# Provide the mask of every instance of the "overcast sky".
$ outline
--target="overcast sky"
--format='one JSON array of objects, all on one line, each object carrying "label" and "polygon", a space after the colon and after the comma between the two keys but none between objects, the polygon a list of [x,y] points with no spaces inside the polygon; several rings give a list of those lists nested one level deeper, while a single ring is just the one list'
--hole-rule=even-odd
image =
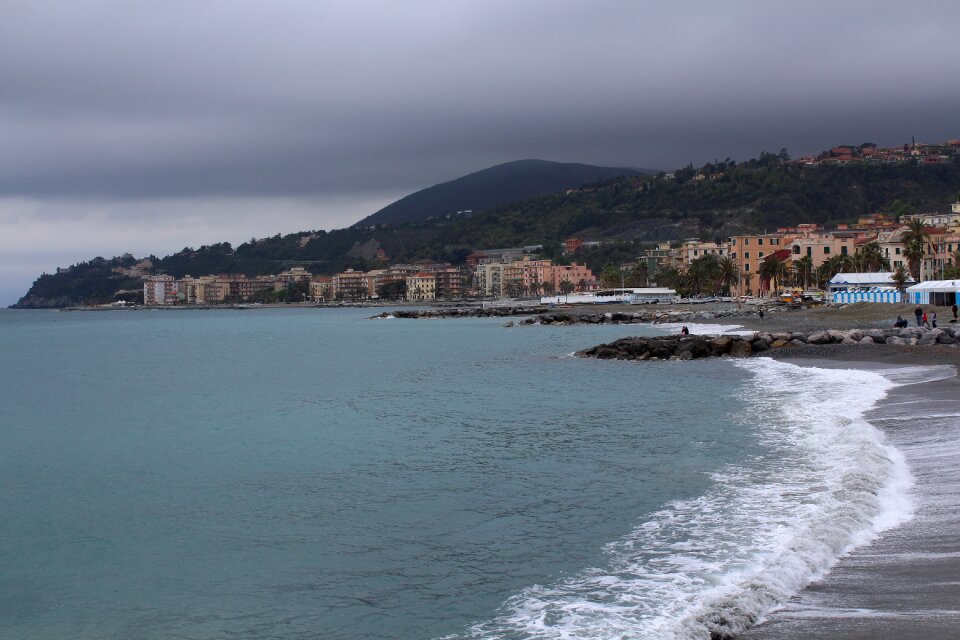
[{"label": "overcast sky", "polygon": [[0,305],[15,302],[39,273],[99,255],[167,253],[189,246],[307,230],[345,227],[409,192],[505,161],[526,158],[667,169],[724,157],[743,159],[786,146],[795,156],[841,143],[931,141],[960,137],[960,1],[943,1],[705,2],[622,0],[539,0],[333,1],[312,0],[0,0]]}]

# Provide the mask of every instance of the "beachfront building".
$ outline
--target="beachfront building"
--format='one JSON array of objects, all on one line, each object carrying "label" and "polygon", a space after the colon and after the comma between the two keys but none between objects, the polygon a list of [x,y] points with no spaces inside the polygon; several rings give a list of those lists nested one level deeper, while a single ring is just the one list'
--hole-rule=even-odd
[{"label": "beachfront building", "polygon": [[406,300],[411,301],[432,301],[436,299],[436,277],[434,273],[424,272],[420,272],[406,277]]},{"label": "beachfront building", "polygon": [[[889,303],[898,303],[902,301],[902,294],[894,285],[892,272],[874,272],[870,273],[839,273],[833,276],[827,285],[829,301],[846,304],[858,302]],[[913,282],[912,277],[908,282]]]},{"label": "beachfront building", "polygon": [[906,289],[907,303],[914,304],[942,306],[949,307],[960,302],[960,280],[931,280],[918,283]]},{"label": "beachfront building", "polygon": [[730,249],[728,255],[736,260],[743,275],[732,288],[732,295],[744,295],[749,291],[755,291],[760,281],[760,267],[764,259],[782,248],[782,237],[780,233],[763,233],[765,234],[742,235],[730,237]]},{"label": "beachfront building", "polygon": [[718,257],[729,255],[730,251],[730,243],[719,244],[715,242],[703,242],[698,239],[691,239],[681,243],[678,251],[679,257],[675,266],[684,268],[688,268],[691,262],[705,255],[714,255]]},{"label": "beachfront building", "polygon": [[167,275],[158,275],[148,277],[144,283],[144,305],[170,305],[177,304],[179,300],[179,291],[176,280],[173,276]]},{"label": "beachfront building", "polygon": [[347,300],[354,301],[367,299],[370,295],[369,290],[369,283],[365,273],[356,271],[352,269],[348,269],[347,271],[334,275],[332,279],[333,285],[334,297],[339,300]]}]

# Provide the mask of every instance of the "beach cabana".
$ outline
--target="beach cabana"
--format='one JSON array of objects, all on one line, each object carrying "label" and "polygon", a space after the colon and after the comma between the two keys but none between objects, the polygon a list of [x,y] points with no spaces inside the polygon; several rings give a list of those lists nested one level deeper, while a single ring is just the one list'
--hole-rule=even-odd
[{"label": "beach cabana", "polygon": [[894,285],[891,272],[845,273],[840,272],[827,283],[828,299],[836,303],[868,302],[881,303],[898,303],[902,301],[902,294]]},{"label": "beach cabana", "polygon": [[957,303],[960,292],[960,280],[932,280],[915,284],[907,288],[907,301],[912,304],[928,304],[936,306],[951,306]]}]

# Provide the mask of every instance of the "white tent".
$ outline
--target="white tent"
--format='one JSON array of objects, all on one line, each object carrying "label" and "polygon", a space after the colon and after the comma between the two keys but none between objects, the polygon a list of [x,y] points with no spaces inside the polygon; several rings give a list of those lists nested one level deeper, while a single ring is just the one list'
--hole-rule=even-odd
[{"label": "white tent", "polygon": [[[840,272],[833,276],[828,284],[828,290],[833,291],[855,288],[884,287],[895,286],[892,278],[893,272],[844,273]],[[908,281],[912,281],[911,277]]]},{"label": "white tent", "polygon": [[957,302],[960,291],[960,280],[932,280],[915,284],[907,288],[907,301],[912,304],[931,304],[941,306],[951,306]]}]

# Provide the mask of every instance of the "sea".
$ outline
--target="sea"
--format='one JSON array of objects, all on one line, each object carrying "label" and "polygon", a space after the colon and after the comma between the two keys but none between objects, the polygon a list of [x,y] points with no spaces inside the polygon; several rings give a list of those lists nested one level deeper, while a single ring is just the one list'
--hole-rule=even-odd
[{"label": "sea", "polygon": [[478,639],[708,639],[751,626],[826,572],[845,554],[911,518],[913,476],[899,449],[864,417],[899,381],[872,371],[803,367],[766,358],[649,362],[603,361],[573,357],[574,351],[629,335],[664,333],[674,328],[633,325],[504,326],[504,319],[371,320],[372,309],[274,309],[89,312],[0,311],[0,638],[23,639]]}]

